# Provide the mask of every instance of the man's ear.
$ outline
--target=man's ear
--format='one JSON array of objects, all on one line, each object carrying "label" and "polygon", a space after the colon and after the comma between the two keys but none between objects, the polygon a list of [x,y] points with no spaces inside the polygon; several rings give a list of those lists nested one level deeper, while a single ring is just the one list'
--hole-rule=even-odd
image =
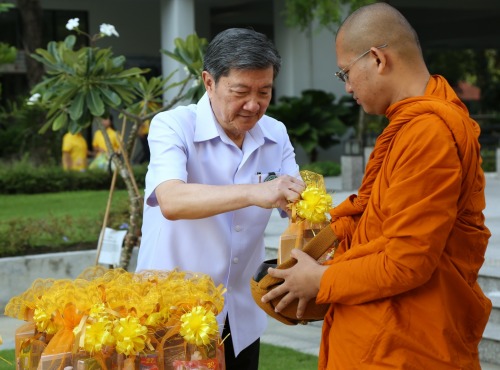
[{"label": "man's ear", "polygon": [[202,73],[202,77],[205,88],[207,92],[211,92],[214,88],[215,90],[215,81],[214,79],[208,71],[203,71]]}]

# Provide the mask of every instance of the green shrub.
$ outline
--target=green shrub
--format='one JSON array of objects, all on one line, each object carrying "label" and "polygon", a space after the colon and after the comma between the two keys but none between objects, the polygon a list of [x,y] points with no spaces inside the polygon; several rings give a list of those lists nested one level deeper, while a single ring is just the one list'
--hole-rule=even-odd
[{"label": "green shrub", "polygon": [[302,91],[300,97],[293,96],[289,97],[285,96],[281,97],[278,103],[269,106],[266,114],[281,121],[286,125],[288,134],[294,146],[300,146],[307,155],[310,162],[315,162],[318,157],[318,149],[328,149],[340,142],[340,138],[346,131],[348,126],[352,126],[356,123],[359,109],[350,97],[344,96],[337,99],[334,94],[321,90],[310,89]]},{"label": "green shrub", "polygon": [[482,163],[482,167],[483,171],[488,172],[495,172],[496,170],[496,149],[481,149],[481,154],[483,162]]},{"label": "green shrub", "polygon": [[322,161],[318,162],[314,162],[300,166],[300,170],[307,170],[321,174],[325,177],[330,176],[339,176],[341,172],[341,167],[339,163],[331,161]]},{"label": "green shrub", "polygon": [[[91,190],[108,190],[111,184],[112,174],[108,171],[95,170],[82,172],[65,171],[58,166],[36,166],[27,161],[21,161],[11,164],[6,164],[0,165],[0,194],[27,194],[48,193],[66,191]],[[146,165],[133,166],[134,175],[139,189],[143,189],[145,182],[145,176],[147,169]],[[116,184],[116,189],[125,189],[124,181],[118,176]]]}]

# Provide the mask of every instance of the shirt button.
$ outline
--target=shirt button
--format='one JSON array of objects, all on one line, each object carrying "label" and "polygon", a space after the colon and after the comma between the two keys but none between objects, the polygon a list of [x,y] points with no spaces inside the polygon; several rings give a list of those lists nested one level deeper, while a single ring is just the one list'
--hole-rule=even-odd
[{"label": "shirt button", "polygon": [[239,261],[238,257],[234,257],[236,258],[233,258],[233,263],[237,264]]},{"label": "shirt button", "polygon": [[235,227],[235,231],[238,232],[239,232],[243,229],[242,228],[240,225],[236,225]]}]

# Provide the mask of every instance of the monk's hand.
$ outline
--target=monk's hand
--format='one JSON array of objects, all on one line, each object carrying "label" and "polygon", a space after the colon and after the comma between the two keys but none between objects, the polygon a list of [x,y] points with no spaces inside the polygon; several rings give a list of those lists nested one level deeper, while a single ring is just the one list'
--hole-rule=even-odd
[{"label": "monk's hand", "polygon": [[268,273],[274,277],[284,279],[283,283],[272,290],[261,298],[264,303],[268,302],[278,297],[283,296],[275,308],[276,313],[282,310],[295,300],[298,299],[297,313],[296,314],[297,318],[301,318],[306,308],[307,304],[311,299],[315,298],[319,290],[321,278],[324,272],[329,267],[320,265],[317,261],[305,253],[298,249],[293,249],[291,253],[292,258],[296,258],[297,262],[294,266],[288,269],[283,269],[269,268]]}]

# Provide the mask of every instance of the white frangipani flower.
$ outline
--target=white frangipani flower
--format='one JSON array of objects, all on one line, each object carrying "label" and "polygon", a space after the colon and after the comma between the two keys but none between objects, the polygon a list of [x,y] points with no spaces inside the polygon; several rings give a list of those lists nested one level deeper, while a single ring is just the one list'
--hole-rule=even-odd
[{"label": "white frangipani flower", "polygon": [[66,28],[71,31],[72,30],[79,27],[79,18],[71,18],[73,19],[69,19],[66,25]]},{"label": "white frangipani flower", "polygon": [[107,36],[111,36],[114,35],[117,37],[119,37],[119,35],[114,26],[109,24],[103,23],[100,27],[100,32],[105,35]]},{"label": "white frangipani flower", "polygon": [[33,105],[40,100],[42,94],[36,93],[29,98],[27,104],[29,105]]}]

